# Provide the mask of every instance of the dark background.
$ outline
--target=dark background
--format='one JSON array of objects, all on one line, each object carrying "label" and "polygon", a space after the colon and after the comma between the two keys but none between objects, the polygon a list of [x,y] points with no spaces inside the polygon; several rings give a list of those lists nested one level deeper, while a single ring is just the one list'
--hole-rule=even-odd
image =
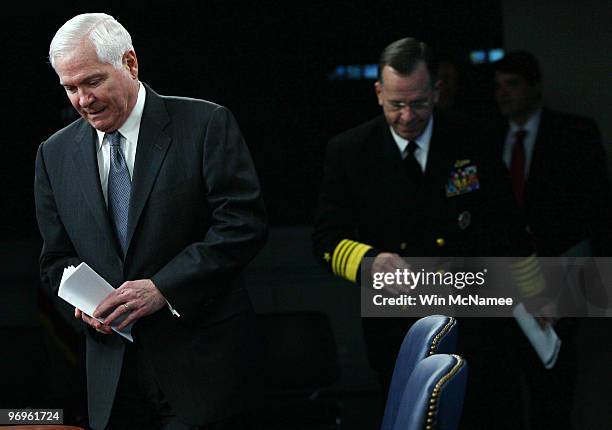
[{"label": "dark background", "polygon": [[[376,63],[381,49],[392,41],[410,35],[426,41],[457,67],[456,109],[490,121],[495,114],[489,65],[471,65],[468,54],[474,49],[532,49],[543,61],[545,92],[559,109],[594,116],[604,132],[604,143],[608,152],[612,137],[609,100],[611,35],[609,29],[610,3],[600,0],[572,1],[494,0],[428,1],[380,1],[240,2],[236,1],[168,2],[164,7],[125,1],[55,2],[43,6],[21,1],[0,17],[4,51],[2,88],[3,132],[0,142],[1,223],[0,233],[0,407],[64,407],[75,424],[83,420],[83,375],[80,363],[81,344],[68,325],[58,319],[45,296],[39,292],[37,259],[40,247],[33,202],[34,160],[39,143],[76,117],[47,59],[49,42],[57,30],[68,18],[83,12],[109,12],[130,31],[138,57],[140,79],[161,94],[203,98],[226,106],[235,114],[253,156],[260,177],[272,228],[269,243],[245,273],[257,313],[318,311],[330,320],[339,369],[328,395],[339,401],[346,429],[376,428],[376,413],[384,399],[364,355],[359,318],[358,289],[324,272],[311,257],[309,235],[322,169],[324,149],[328,138],[379,113],[371,80],[340,81],[327,79],[337,65]],[[585,352],[578,384],[583,387],[574,418],[586,428],[607,428],[610,421],[609,392],[602,380],[612,380],[607,358],[591,359],[587,345],[610,341],[597,332],[580,337]],[[303,359],[293,367],[304,370],[312,360]],[[583,94],[600,95],[598,101]]]},{"label": "dark background", "polygon": [[471,66],[467,60],[471,49],[499,47],[503,45],[499,2],[481,0],[466,2],[433,1],[421,6],[412,2],[314,1],[307,4],[257,2],[247,7],[233,1],[204,1],[199,6],[175,4],[167,9],[139,8],[129,1],[128,10],[118,2],[98,2],[94,9],[81,7],[15,12],[2,18],[3,31],[10,39],[7,44],[6,119],[13,133],[11,139],[2,143],[4,168],[9,213],[20,215],[3,227],[3,237],[32,237],[36,235],[32,201],[33,164],[38,143],[74,118],[73,111],[46,58],[50,39],[67,18],[85,11],[106,11],[114,16],[130,31],[139,60],[140,78],[160,94],[179,95],[207,99],[229,107],[235,113],[254,158],[273,225],[307,224],[311,221],[326,141],[332,136],[379,113],[373,89],[373,80],[346,81],[328,80],[327,76],[337,65],[376,63],[381,49],[393,40],[410,35],[426,40],[442,54],[451,57],[469,78],[461,82],[459,100],[466,105],[490,102],[490,86],[482,66]]}]

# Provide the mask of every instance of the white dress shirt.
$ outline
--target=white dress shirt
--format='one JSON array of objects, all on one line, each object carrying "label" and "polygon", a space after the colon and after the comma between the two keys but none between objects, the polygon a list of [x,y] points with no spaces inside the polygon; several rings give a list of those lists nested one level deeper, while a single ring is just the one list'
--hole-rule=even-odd
[{"label": "white dress shirt", "polygon": [[[136,103],[130,114],[125,122],[118,130],[122,136],[120,145],[130,174],[130,179],[132,179],[141,120],[144,108],[146,93],[143,85],[139,82],[139,89]],[[110,168],[110,146],[104,132],[96,130],[98,139],[97,146],[97,158],[99,170],[100,181],[105,201],[108,205],[108,179]]]}]

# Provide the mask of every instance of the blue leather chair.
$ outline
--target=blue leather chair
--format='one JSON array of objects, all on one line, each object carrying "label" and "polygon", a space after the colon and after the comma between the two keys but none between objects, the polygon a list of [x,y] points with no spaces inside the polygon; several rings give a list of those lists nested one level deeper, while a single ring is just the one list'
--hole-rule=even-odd
[{"label": "blue leather chair", "polygon": [[458,355],[442,354],[435,354],[424,359],[416,365],[409,379],[402,397],[393,430],[457,430],[460,421],[465,393],[468,369],[466,361]]},{"label": "blue leather chair", "polygon": [[399,351],[389,389],[381,430],[393,430],[395,421],[400,405],[400,400],[413,370],[420,361],[433,354],[440,353],[454,353],[457,342],[457,320],[451,317],[439,315],[432,315],[420,319],[411,326],[404,339]]}]

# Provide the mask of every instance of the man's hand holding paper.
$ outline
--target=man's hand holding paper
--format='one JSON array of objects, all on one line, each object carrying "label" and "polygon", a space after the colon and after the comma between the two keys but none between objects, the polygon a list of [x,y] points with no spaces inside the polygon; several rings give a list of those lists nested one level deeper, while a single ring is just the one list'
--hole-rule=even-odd
[{"label": "man's hand holding paper", "polygon": [[76,319],[80,319],[100,333],[109,334],[113,332],[111,327],[89,316],[76,307],[74,315]]},{"label": "man's hand holding paper", "polygon": [[105,324],[110,325],[122,316],[128,315],[115,327],[120,330],[137,321],[138,319],[151,314],[157,311],[166,305],[166,301],[161,293],[150,279],[123,282],[121,286],[108,295],[97,307],[94,312],[94,318],[104,318]]},{"label": "man's hand holding paper", "polygon": [[[107,298],[117,291],[103,278],[86,264],[83,262],[76,267],[69,266],[64,271],[58,292],[59,297],[65,300],[75,307],[75,317],[81,319],[90,326],[99,332],[109,334],[114,331],[132,342],[130,322],[123,324],[119,327],[122,322],[119,318],[125,318],[125,314],[114,317],[116,326],[111,326],[112,321],[105,321],[100,318],[95,317],[96,310],[100,304],[104,302]],[[132,321],[136,320],[138,318],[133,318]]]}]

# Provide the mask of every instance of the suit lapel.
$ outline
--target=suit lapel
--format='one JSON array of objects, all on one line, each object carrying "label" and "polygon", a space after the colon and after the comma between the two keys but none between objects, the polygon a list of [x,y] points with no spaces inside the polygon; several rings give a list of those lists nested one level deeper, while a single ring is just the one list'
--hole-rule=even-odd
[{"label": "suit lapel", "polygon": [[372,141],[383,142],[382,149],[382,156],[386,161],[388,163],[393,166],[394,170],[403,173],[403,163],[402,156],[395,141],[387,123],[381,115],[381,120],[378,125],[377,134],[379,136]]},{"label": "suit lapel", "polygon": [[171,141],[170,136],[164,131],[169,122],[169,117],[162,99],[145,84],[147,95],[140,127],[132,184],[127,233],[127,246],[128,250],[140,217],[164,159]]},{"label": "suit lapel", "polygon": [[[417,185],[409,178],[406,172],[403,159],[387,123],[381,114],[376,128],[370,140],[373,142],[371,152],[368,156],[372,161],[376,171],[382,168],[386,173],[381,177],[384,183],[385,192],[393,196],[392,199],[396,201],[401,201],[407,192],[409,193],[414,190]],[[404,184],[398,188],[397,184]],[[379,176],[377,172],[376,176]]]},{"label": "suit lapel", "polygon": [[540,173],[542,165],[545,161],[545,154],[547,150],[545,142],[550,139],[547,136],[548,131],[550,130],[549,123],[550,118],[546,109],[544,107],[542,111],[536,137],[533,148],[531,163],[529,168],[529,172],[525,186],[525,205],[528,209],[532,206],[533,192],[537,187],[537,182],[542,176]]},{"label": "suit lapel", "polygon": [[89,124],[83,121],[82,125],[75,137],[75,150],[73,156],[73,160],[78,178],[81,185],[83,199],[89,207],[95,220],[104,234],[101,236],[108,238],[111,242],[113,247],[117,245],[108,214],[102,191],[97,161],[95,131]]},{"label": "suit lapel", "polygon": [[500,122],[500,125],[496,127],[496,135],[494,136],[496,140],[495,142],[498,146],[498,156],[503,162],[504,158],[504,153],[505,145],[509,129],[509,125],[507,121],[503,121],[505,122]]},{"label": "suit lapel", "polygon": [[448,145],[445,143],[456,141],[457,137],[449,136],[445,134],[448,128],[444,121],[437,112],[434,112],[434,120],[428,153],[425,173],[426,183],[438,187],[444,184],[450,175],[451,159],[455,158],[455,150],[461,145]]}]

